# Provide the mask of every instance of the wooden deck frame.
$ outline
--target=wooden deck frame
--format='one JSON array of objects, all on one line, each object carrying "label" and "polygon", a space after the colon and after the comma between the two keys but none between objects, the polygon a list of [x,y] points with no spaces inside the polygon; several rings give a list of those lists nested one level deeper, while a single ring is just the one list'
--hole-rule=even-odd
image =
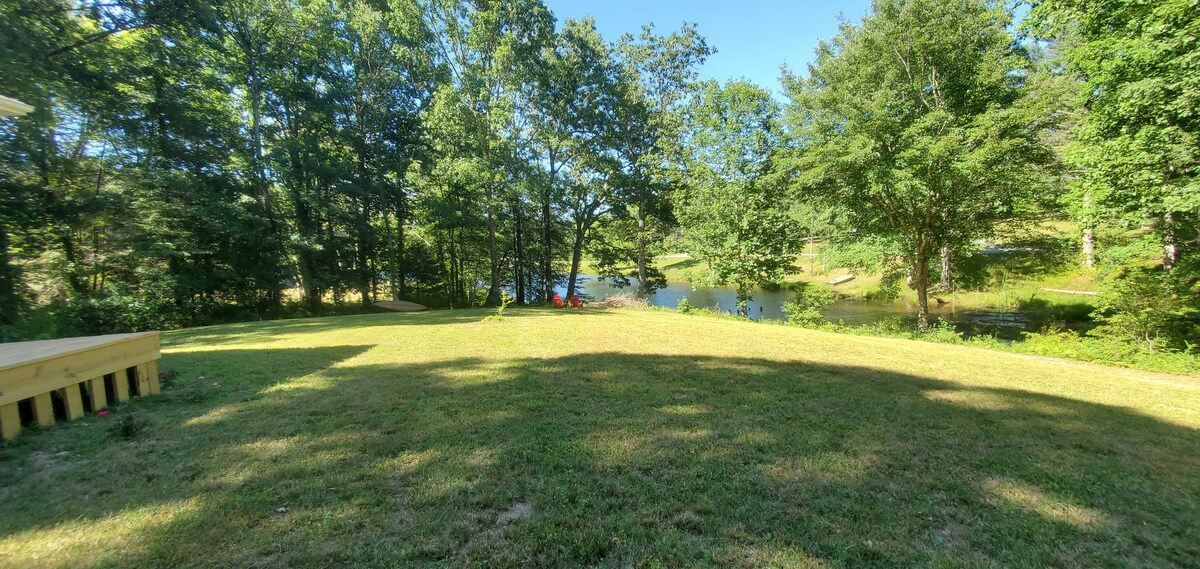
[{"label": "wooden deck frame", "polygon": [[111,404],[106,383],[111,380],[116,402],[126,402],[130,395],[130,379],[134,380],[135,393],[140,396],[158,394],[160,390],[157,367],[160,351],[159,332],[137,333],[0,344],[0,438],[11,441],[21,430],[20,401],[29,400],[34,422],[41,426],[50,426],[56,422],[52,393],[57,393],[61,399],[67,420],[79,418],[88,410],[95,411],[106,408]]}]

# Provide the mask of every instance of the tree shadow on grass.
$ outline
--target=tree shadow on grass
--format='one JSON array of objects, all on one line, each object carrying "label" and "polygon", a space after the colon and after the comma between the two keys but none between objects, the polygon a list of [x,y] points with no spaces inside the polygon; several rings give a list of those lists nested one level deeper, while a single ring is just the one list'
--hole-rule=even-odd
[{"label": "tree shadow on grass", "polygon": [[[645,566],[760,566],[1157,566],[1186,565],[1200,557],[1200,438],[1195,430],[1119,408],[1009,389],[966,388],[954,383],[863,367],[830,366],[739,358],[705,358],[599,353],[501,362],[467,359],[418,365],[337,365],[281,383],[286,374],[228,381],[246,394],[235,402],[172,415],[138,451],[119,455],[110,466],[137,483],[121,487],[93,471],[77,469],[7,491],[4,502],[29,499],[40,488],[77,494],[73,500],[47,496],[53,507],[3,513],[0,535],[47,530],[56,524],[103,525],[109,513],[158,506],[166,511],[138,526],[123,547],[98,551],[91,564],[119,566]],[[83,448],[97,461],[125,442]],[[264,360],[269,367],[299,354]]]}]

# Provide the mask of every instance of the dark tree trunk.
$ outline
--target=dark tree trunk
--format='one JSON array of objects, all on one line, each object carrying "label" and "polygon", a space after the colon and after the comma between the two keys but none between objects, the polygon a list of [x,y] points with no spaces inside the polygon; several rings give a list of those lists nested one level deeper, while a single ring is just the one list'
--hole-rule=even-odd
[{"label": "dark tree trunk", "polygon": [[928,331],[928,291],[929,283],[928,266],[929,254],[924,251],[918,251],[913,265],[913,279],[917,294],[918,308],[918,331],[923,332]]},{"label": "dark tree trunk", "polygon": [[438,265],[439,276],[442,282],[442,289],[446,297],[448,305],[453,308],[449,271],[447,269],[443,240],[438,238],[436,241],[436,257]]},{"label": "dark tree trunk", "polygon": [[[315,285],[317,271],[315,257],[310,247],[301,246],[297,252],[298,264],[305,300],[311,312],[315,314],[319,313],[321,309],[321,296],[320,289]],[[297,227],[301,235],[307,238],[313,235],[313,222],[310,209],[297,189],[293,194],[293,198],[297,221]]]},{"label": "dark tree trunk", "polygon": [[647,242],[646,229],[648,216],[644,207],[639,207],[637,215],[637,238],[636,242],[637,246],[637,277],[638,281],[637,292],[638,297],[644,298],[648,296],[647,281]]},{"label": "dark tree trunk", "polygon": [[406,196],[404,188],[400,186],[396,207],[397,232],[394,265],[394,277],[397,282],[398,296],[395,300],[407,298],[407,290],[405,270],[406,254],[406,243],[405,226],[407,211]]},{"label": "dark tree trunk", "polygon": [[10,263],[8,254],[9,248],[9,237],[5,226],[0,223],[0,325],[10,325],[16,323],[18,312],[18,301],[17,286],[19,271],[18,267]]},{"label": "dark tree trunk", "polygon": [[543,248],[542,271],[544,302],[550,302],[554,293],[554,285],[552,261],[553,257],[553,223],[550,199],[550,192],[547,192],[542,204],[542,236]]},{"label": "dark tree trunk", "polygon": [[526,294],[524,281],[525,261],[525,255],[523,234],[524,226],[523,211],[520,206],[520,202],[518,199],[515,204],[514,209],[516,219],[515,246],[514,281],[515,302],[519,305],[524,305],[526,302]]},{"label": "dark tree trunk", "polygon": [[370,268],[370,252],[371,246],[370,223],[370,208],[365,203],[362,209],[362,227],[360,228],[357,251],[357,262],[359,274],[361,301],[362,307],[369,307],[371,303],[371,296],[373,291],[371,286],[372,278],[372,272]]},{"label": "dark tree trunk", "polygon": [[[270,262],[279,264],[280,257],[277,238],[279,234],[278,222],[275,215],[270,183],[266,179],[262,162],[262,145],[261,123],[262,91],[261,78],[258,68],[257,55],[247,49],[248,63],[247,80],[251,105],[251,133],[252,137],[251,160],[252,180],[259,199],[260,206],[266,219],[269,233],[267,241],[272,253],[268,258]],[[267,278],[271,279],[266,285],[266,305],[268,313],[279,314],[282,308],[282,285],[277,273],[271,272]]]},{"label": "dark tree trunk", "polygon": [[70,227],[65,224],[60,224],[55,228],[59,233],[59,242],[67,265],[65,272],[67,283],[72,293],[77,296],[83,296],[87,294],[88,288],[85,281],[81,277],[77,251]]},{"label": "dark tree trunk", "polygon": [[459,270],[457,258],[455,238],[453,229],[449,233],[448,247],[449,251],[450,281],[451,292],[449,300],[452,309],[455,303],[460,300],[459,295],[460,291],[459,280]]},{"label": "dark tree trunk", "polygon": [[576,294],[577,281],[579,268],[581,263],[582,249],[588,227],[591,223],[585,222],[581,223],[577,221],[575,234],[572,247],[572,253],[570,271],[567,286],[567,298],[569,299]]},{"label": "dark tree trunk", "polygon": [[582,250],[586,241],[588,233],[598,217],[603,203],[600,199],[594,199],[589,203],[584,204],[582,199],[576,202],[574,213],[574,236],[572,245],[571,262],[567,293],[569,298],[575,295],[578,287],[577,283],[579,270],[582,258]]},{"label": "dark tree trunk", "polygon": [[[487,208],[486,221],[488,236],[488,245],[490,272],[489,277],[489,286],[486,299],[487,306],[498,306],[500,302],[500,263],[497,234],[497,220],[490,204]],[[488,204],[494,199],[494,191],[492,185],[489,183],[485,194]]]}]

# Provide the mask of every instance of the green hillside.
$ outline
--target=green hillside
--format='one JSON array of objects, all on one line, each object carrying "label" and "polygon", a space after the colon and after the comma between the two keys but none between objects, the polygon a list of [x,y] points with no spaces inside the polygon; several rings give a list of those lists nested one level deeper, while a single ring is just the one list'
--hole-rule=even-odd
[{"label": "green hillside", "polygon": [[[501,321],[481,322],[485,310],[373,315],[218,326],[165,334],[162,368],[179,373],[157,397],[135,400],[112,413],[28,433],[0,450],[0,567],[95,567],[710,566],[1185,567],[1200,557],[1200,380],[949,345],[846,335],[661,312],[589,309],[580,311],[510,310]],[[129,416],[149,423],[129,439],[113,429]]]}]

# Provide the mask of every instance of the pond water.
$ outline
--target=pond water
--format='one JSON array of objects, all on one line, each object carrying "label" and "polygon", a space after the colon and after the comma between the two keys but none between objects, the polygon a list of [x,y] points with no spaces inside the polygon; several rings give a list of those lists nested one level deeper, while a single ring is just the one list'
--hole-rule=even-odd
[{"label": "pond water", "polygon": [[[930,315],[952,323],[962,333],[969,335],[988,333],[1003,339],[1018,339],[1025,326],[1025,319],[1017,312],[977,310],[956,310],[954,303],[936,304],[931,300]],[[648,300],[652,305],[674,309],[681,298],[686,298],[692,307],[713,309],[725,313],[736,311],[737,295],[734,287],[694,287],[690,282],[668,281],[667,286],[653,293]],[[915,321],[916,305],[905,301],[886,302],[873,300],[846,299],[833,302],[822,311],[828,321],[856,325],[871,324],[892,317],[909,317]],[[782,308],[783,303],[794,299],[795,292],[784,289],[778,290],[756,289],[749,304],[749,315],[752,320],[766,319],[787,320]],[[596,300],[601,300],[610,296],[632,292],[633,287],[619,288],[606,281],[601,281],[594,275],[579,275],[580,295]],[[556,287],[556,291],[565,296],[566,286]]]}]

